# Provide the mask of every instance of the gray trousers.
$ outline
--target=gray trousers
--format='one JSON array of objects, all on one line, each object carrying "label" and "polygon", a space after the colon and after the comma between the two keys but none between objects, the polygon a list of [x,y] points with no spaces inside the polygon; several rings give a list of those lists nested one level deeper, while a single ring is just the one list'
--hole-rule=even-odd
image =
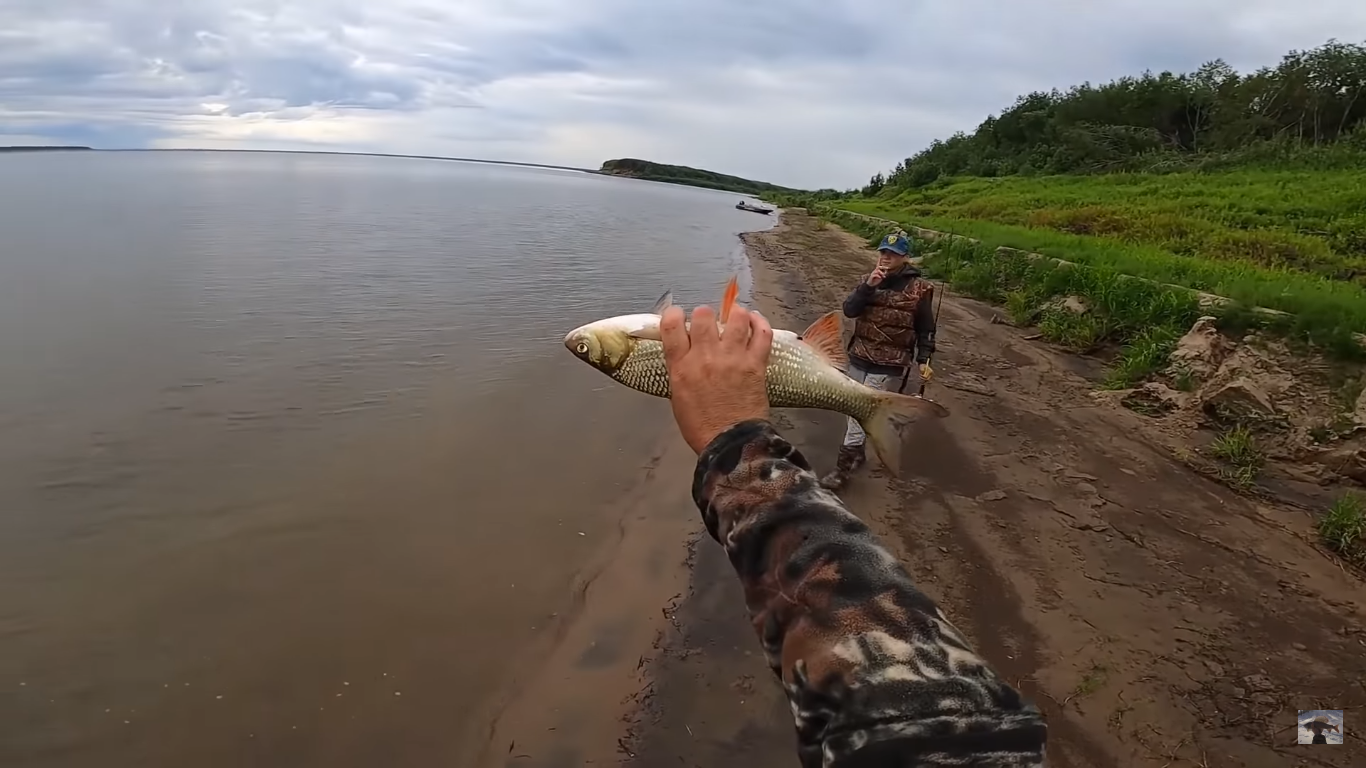
[{"label": "gray trousers", "polygon": [[[856,362],[851,361],[848,372],[849,377],[872,388],[890,391],[894,391],[900,386],[901,376],[871,373]],[[843,446],[863,446],[866,440],[865,432],[856,420],[849,418],[846,432],[843,442]],[[918,374],[914,383],[918,384]]]}]

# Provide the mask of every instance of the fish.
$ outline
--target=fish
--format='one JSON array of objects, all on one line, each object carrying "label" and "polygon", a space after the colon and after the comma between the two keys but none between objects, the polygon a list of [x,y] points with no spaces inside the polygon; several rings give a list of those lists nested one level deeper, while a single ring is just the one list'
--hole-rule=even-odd
[{"label": "fish", "polygon": [[[923,397],[884,391],[867,386],[847,376],[849,361],[842,337],[842,319],[839,310],[825,313],[800,334],[787,330],[774,329],[771,354],[766,373],[766,386],[770,407],[819,409],[837,412],[856,420],[864,430],[878,460],[894,474],[899,473],[902,432],[908,424],[930,417],[942,418],[950,414],[943,405]],[[672,291],[665,291],[648,312],[611,317],[585,324],[565,334],[564,345],[573,355],[619,383],[637,391],[660,398],[670,398],[670,387],[660,330],[661,314],[673,304]],[[738,298],[738,280],[732,275],[726,286],[718,313],[719,324],[723,326]]]},{"label": "fish", "polygon": [[1319,716],[1309,720],[1301,725],[1312,730],[1312,725],[1321,725],[1326,730],[1330,729],[1335,732],[1339,732],[1339,728],[1328,718],[1324,716]]}]

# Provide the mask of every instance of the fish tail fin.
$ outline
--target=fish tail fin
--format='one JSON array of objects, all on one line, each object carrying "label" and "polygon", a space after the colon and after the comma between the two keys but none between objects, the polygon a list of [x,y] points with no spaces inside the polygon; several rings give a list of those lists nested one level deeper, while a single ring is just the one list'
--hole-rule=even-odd
[{"label": "fish tail fin", "polygon": [[942,418],[949,415],[949,411],[939,403],[919,397],[895,393],[885,393],[880,399],[877,407],[868,419],[860,422],[879,461],[894,475],[899,475],[901,470],[901,449],[907,427],[912,423],[931,417]]}]

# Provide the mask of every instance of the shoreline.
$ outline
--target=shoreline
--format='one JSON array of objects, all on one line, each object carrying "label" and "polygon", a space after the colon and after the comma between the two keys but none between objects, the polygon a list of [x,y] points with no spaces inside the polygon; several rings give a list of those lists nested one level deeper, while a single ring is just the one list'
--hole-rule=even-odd
[{"label": "shoreline", "polygon": [[[625,738],[632,751],[630,765],[653,766],[670,764],[756,768],[791,766],[796,759],[794,730],[787,701],[766,663],[749,619],[740,583],[721,546],[700,528],[691,540],[687,591],[679,601],[656,657],[647,663],[648,681],[633,723]],[[787,231],[787,212],[780,212],[773,228],[740,234],[750,278],[746,303],[760,310],[780,328],[803,328],[794,320],[789,300],[797,275],[779,269],[778,256],[768,250],[768,243]],[[813,444],[837,445],[844,428],[843,416],[817,411],[779,411],[773,421],[815,462],[821,451],[810,449]],[[833,447],[825,459],[833,463]],[[819,312],[803,307],[814,318]]]},{"label": "shoreline", "polygon": [[[1027,339],[1021,330],[995,322],[996,308],[948,293],[943,300],[935,378],[927,394],[950,408],[950,418],[922,425],[911,439],[900,478],[864,469],[841,495],[849,509],[867,522],[998,672],[1041,708],[1049,725],[1049,763],[1060,768],[1106,765],[1279,768],[1287,763],[1297,709],[1352,706],[1362,698],[1354,679],[1366,679],[1366,660],[1359,652],[1366,632],[1366,584],[1335,567],[1309,544],[1310,524],[1298,510],[1240,496],[1175,461],[1141,415],[1096,402],[1083,360]],[[644,680],[639,712],[628,731],[633,766],[704,765],[710,768],[790,767],[795,759],[793,728],[786,702],[762,659],[734,573],[719,546],[704,535],[694,540],[688,587]],[[781,328],[800,329],[839,301],[875,261],[862,238],[786,210],[775,229],[742,234],[754,276],[751,302]],[[831,468],[843,429],[843,417],[823,411],[775,411],[774,421],[820,472]],[[1350,765],[1349,754],[1323,754],[1322,765]]]},{"label": "shoreline", "polygon": [[639,480],[623,492],[611,516],[617,520],[614,539],[599,547],[575,577],[569,607],[533,644],[513,678],[487,706],[477,729],[468,729],[466,759],[476,765],[501,765],[515,759],[517,765],[550,766],[601,763],[619,756],[620,724],[630,717],[633,702],[646,681],[643,675],[646,657],[656,650],[667,619],[659,608],[680,596],[687,583],[688,565],[685,543],[693,540],[702,527],[690,494],[692,452],[668,424],[663,424]]},{"label": "shoreline", "polygon": [[[736,594],[729,602],[738,613],[733,627],[750,632],[738,586],[720,547],[707,536],[690,493],[695,456],[678,434],[666,410],[659,408],[657,421],[644,425],[652,445],[635,481],[624,488],[604,517],[616,521],[613,538],[599,546],[576,573],[566,606],[530,645],[508,679],[479,707],[479,713],[466,727],[458,764],[537,768],[612,763],[634,756],[636,736],[649,728],[647,713],[656,694],[653,672],[660,658],[670,656],[669,636],[685,623],[679,606],[693,590],[693,577],[699,566],[728,577]],[[734,252],[743,297],[752,302],[755,268],[743,240],[753,232],[741,233]]]}]

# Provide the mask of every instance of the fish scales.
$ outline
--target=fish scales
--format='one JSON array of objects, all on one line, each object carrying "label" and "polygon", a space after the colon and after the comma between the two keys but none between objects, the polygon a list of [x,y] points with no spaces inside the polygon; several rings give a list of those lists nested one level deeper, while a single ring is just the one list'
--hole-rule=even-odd
[{"label": "fish scales", "polygon": [[621,383],[644,393],[668,399],[671,393],[662,342],[642,340],[637,343],[631,355],[627,357],[623,365],[610,375]]},{"label": "fish scales", "polygon": [[[842,344],[841,319],[837,310],[818,318],[800,337],[791,331],[775,329],[765,377],[767,395],[772,408],[812,408],[838,412],[859,421],[880,461],[894,472],[899,471],[900,426],[925,416],[941,418],[949,414],[944,407],[923,398],[876,390],[850,378],[842,371],[848,361]],[[656,303],[651,312],[605,318],[576,328],[566,335],[564,343],[569,352],[621,384],[655,397],[670,398],[671,392],[660,330],[661,313],[671,305],[671,294],[666,292]],[[732,276],[723,298],[720,318],[723,324],[737,295],[736,279]]]},{"label": "fish scales", "polygon": [[[862,386],[832,368],[807,347],[799,343],[794,334],[791,340],[775,336],[766,375],[766,387],[771,407],[812,408],[839,411],[857,419],[871,416],[874,404],[861,390]],[[608,375],[620,383],[644,393],[663,398],[670,397],[668,374],[661,342],[650,340],[636,340],[631,353],[619,367]]]}]

